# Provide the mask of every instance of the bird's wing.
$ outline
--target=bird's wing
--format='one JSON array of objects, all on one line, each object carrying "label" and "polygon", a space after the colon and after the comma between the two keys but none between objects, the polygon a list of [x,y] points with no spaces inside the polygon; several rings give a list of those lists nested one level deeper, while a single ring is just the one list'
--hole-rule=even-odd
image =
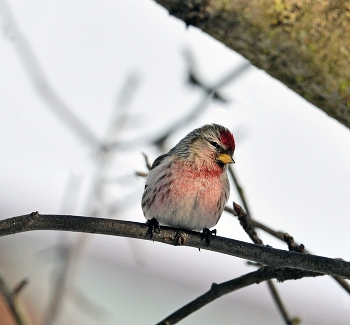
[{"label": "bird's wing", "polygon": [[[162,161],[166,158],[167,154],[162,154],[164,155],[161,155],[157,158],[156,158],[151,167],[150,170],[154,169],[156,167],[161,164]],[[145,191],[148,186],[147,183],[145,186]]]},{"label": "bird's wing", "polygon": [[164,154],[162,155],[161,155],[157,158],[156,159],[153,163],[150,170],[154,169],[156,167],[164,160],[167,155],[168,154]]}]

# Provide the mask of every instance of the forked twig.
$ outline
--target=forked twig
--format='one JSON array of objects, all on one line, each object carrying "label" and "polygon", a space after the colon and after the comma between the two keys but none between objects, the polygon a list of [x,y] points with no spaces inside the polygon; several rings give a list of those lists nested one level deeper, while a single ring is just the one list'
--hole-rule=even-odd
[{"label": "forked twig", "polygon": [[[237,215],[241,225],[246,232],[254,243],[258,245],[263,245],[263,241],[259,238],[252,225],[250,222],[250,220],[245,212],[242,207],[237,204],[233,201],[233,212]],[[298,318],[291,319],[283,302],[280,296],[274,283],[270,278],[267,282],[270,292],[275,302],[277,307],[281,314],[286,324],[287,325],[296,325],[296,320],[300,319]]]},{"label": "forked twig", "polygon": [[[285,241],[284,237],[285,233],[286,232],[277,231],[266,225],[252,218],[250,214],[248,213],[248,209],[247,212],[250,223],[256,228],[258,228],[273,236],[278,239],[282,241]],[[237,178],[235,175],[234,171],[231,166],[231,168],[229,168],[230,174],[232,177],[236,185],[241,198],[243,204],[246,209],[245,205],[247,205],[243,190],[239,183]],[[340,277],[336,276],[332,276],[337,283],[349,294],[350,294],[350,284],[344,279]],[[235,215],[235,213],[233,209],[227,206],[224,209],[224,210],[234,215]],[[305,250],[305,252],[311,253],[310,252]]]},{"label": "forked twig", "polygon": [[25,321],[21,313],[18,308],[16,301],[16,299],[18,295],[22,290],[28,282],[26,279],[22,280],[18,285],[17,284],[13,290],[11,290],[2,276],[0,276],[0,293],[3,297],[7,304],[15,322],[16,322],[16,325],[25,325]]},{"label": "forked twig", "polygon": [[245,62],[239,66],[235,66],[232,70],[217,81],[214,85],[210,87],[210,91],[205,92],[203,96],[195,106],[189,111],[187,115],[181,117],[163,130],[157,134],[146,136],[128,141],[110,143],[108,146],[113,147],[118,146],[119,150],[120,149],[130,148],[135,146],[135,144],[139,145],[143,145],[147,143],[153,143],[163,151],[165,142],[171,134],[182,128],[190,123],[197,117],[204,112],[207,107],[212,97],[213,99],[215,94],[219,94],[216,92],[230,82],[236,79],[250,67],[252,66],[249,62]]},{"label": "forked twig", "polygon": [[[259,238],[254,228],[254,223],[251,222],[252,220],[247,201],[245,197],[244,192],[242,187],[239,183],[232,166],[229,166],[229,172],[233,180],[247,213],[237,204],[233,201],[233,208],[232,212],[237,215],[241,225],[246,232],[254,243],[258,245],[263,245],[263,241]],[[270,292],[275,302],[277,307],[281,314],[284,320],[287,325],[293,325],[294,320],[289,317],[286,307],[284,305],[275,285],[271,280],[267,281]]]}]

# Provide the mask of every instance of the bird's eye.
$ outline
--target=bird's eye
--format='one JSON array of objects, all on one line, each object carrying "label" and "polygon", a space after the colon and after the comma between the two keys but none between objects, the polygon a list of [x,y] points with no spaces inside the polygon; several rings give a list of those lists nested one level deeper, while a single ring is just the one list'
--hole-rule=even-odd
[{"label": "bird's eye", "polygon": [[213,141],[209,141],[209,143],[217,149],[219,149],[220,148],[219,144]]}]

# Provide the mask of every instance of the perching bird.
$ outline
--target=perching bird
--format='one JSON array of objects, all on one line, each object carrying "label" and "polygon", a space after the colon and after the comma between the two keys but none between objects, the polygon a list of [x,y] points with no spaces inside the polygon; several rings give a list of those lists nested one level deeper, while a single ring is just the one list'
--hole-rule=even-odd
[{"label": "perching bird", "polygon": [[226,128],[220,125],[212,124],[193,130],[166,154],[159,156],[153,163],[148,175],[142,200],[142,207],[145,218],[149,220],[156,220],[163,225],[198,231],[214,227],[219,220],[225,205],[229,197],[230,188],[227,173],[227,164],[234,162],[232,158],[235,148],[235,142],[232,133]]}]

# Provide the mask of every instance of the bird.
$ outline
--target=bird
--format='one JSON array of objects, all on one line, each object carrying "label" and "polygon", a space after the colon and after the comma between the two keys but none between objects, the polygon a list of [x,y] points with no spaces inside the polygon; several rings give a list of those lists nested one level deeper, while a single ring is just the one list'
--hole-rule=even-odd
[{"label": "bird", "polygon": [[207,124],[190,132],[171,149],[168,153],[160,155],[153,163],[147,177],[141,203],[143,213],[151,230],[151,236],[160,230],[159,224],[162,225],[190,230],[207,232],[218,223],[225,205],[229,199],[230,187],[227,172],[227,164],[234,163],[233,156],[235,145],[234,135],[225,127],[217,124]]}]

